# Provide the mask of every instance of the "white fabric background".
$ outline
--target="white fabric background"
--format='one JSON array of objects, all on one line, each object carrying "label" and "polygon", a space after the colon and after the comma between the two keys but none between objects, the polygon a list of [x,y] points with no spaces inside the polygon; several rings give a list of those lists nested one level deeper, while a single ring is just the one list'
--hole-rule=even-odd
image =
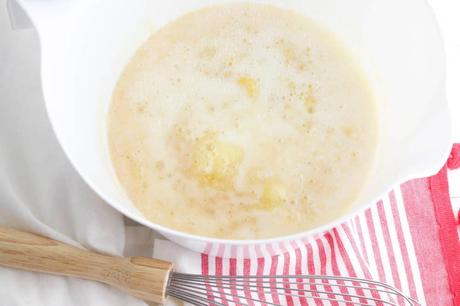
[{"label": "white fabric background", "polygon": [[[123,255],[152,255],[153,232],[137,226],[126,226],[122,215],[103,203],[78,176],[67,160],[56,141],[45,112],[40,90],[39,69],[39,48],[35,32],[31,29],[12,31],[5,6],[7,0],[0,0],[0,226],[12,226],[35,232],[76,245],[112,254]],[[0,268],[0,306],[42,305],[50,306],[79,305],[115,306],[120,305],[138,306],[144,303],[103,285],[87,281]],[[460,141],[460,93],[457,86],[460,81],[460,22],[457,17],[460,7],[460,2],[449,0],[431,0],[432,4],[439,18],[445,37],[448,56],[448,94],[455,116],[456,141]],[[163,249],[170,245],[163,243],[156,248],[155,254],[167,259],[170,253]],[[460,178],[455,178],[459,188],[452,190],[455,205],[460,205]]]},{"label": "white fabric background", "polygon": [[[125,241],[125,229],[122,216],[100,200],[79,177],[71,166],[58,145],[47,118],[40,92],[38,61],[39,53],[36,35],[33,30],[11,31],[5,8],[5,0],[0,2],[0,207],[0,226],[11,226],[35,232],[70,243],[113,254],[122,254]],[[8,306],[37,305],[61,306],[66,305],[93,305],[102,306],[141,305],[145,304],[106,286],[93,282],[61,277],[57,277],[0,268],[0,305]]]}]

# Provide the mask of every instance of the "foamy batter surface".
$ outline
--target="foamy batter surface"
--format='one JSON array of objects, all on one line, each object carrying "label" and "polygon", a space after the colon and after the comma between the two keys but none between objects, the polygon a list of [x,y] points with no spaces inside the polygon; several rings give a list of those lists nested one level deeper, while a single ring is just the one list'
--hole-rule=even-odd
[{"label": "foamy batter surface", "polygon": [[109,117],[109,143],[114,167],[119,180],[133,202],[146,217],[156,223],[185,232],[215,237],[237,239],[267,238],[299,232],[325,223],[346,212],[361,190],[372,167],[377,139],[377,120],[375,104],[366,79],[349,54],[332,35],[308,19],[295,13],[264,5],[240,4],[210,7],[188,14],[154,33],[128,64],[115,89]]}]

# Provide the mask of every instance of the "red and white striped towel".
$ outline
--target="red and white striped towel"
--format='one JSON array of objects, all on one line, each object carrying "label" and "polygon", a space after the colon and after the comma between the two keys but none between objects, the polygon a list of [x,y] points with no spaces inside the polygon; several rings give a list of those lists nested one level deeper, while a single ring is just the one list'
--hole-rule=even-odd
[{"label": "red and white striped towel", "polygon": [[[263,275],[312,274],[349,276],[381,281],[394,286],[417,300],[423,305],[437,306],[460,305],[460,245],[456,227],[457,226],[450,202],[447,175],[448,168],[446,165],[438,174],[432,177],[413,180],[399,186],[390,192],[377,203],[352,219],[315,240],[294,245],[281,243],[277,247],[283,251],[284,255],[269,257],[270,251],[261,247],[249,250],[256,259],[237,259],[216,257],[220,250],[211,250],[210,255],[198,254],[184,250],[166,241],[156,241],[154,257],[174,261],[177,270],[190,273],[198,273],[213,275]],[[310,302],[303,297],[284,297],[275,294],[268,296],[260,292],[252,292],[244,290],[242,295],[260,300],[285,305],[332,305],[325,301]],[[460,166],[460,145],[456,145],[447,165],[453,169]]]}]

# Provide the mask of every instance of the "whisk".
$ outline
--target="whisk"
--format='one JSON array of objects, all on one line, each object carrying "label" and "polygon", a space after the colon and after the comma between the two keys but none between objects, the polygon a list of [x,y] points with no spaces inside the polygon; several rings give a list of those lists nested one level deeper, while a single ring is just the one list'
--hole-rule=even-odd
[{"label": "whisk", "polygon": [[146,301],[161,304],[165,302],[167,295],[198,306],[217,305],[304,305],[309,302],[319,306],[327,301],[332,305],[420,305],[413,299],[394,288],[381,282],[349,277],[317,275],[227,276],[195,275],[174,272],[171,263],[155,259],[142,257],[115,257],[87,251],[41,236],[8,228],[0,228],[0,265],[32,271],[69,276],[98,281],[117,288]]}]

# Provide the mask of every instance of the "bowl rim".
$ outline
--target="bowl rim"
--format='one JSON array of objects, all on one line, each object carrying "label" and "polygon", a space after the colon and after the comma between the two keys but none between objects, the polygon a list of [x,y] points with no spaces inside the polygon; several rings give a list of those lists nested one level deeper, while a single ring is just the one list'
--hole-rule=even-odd
[{"label": "bowl rim", "polygon": [[222,244],[234,246],[243,246],[278,243],[290,241],[310,237],[314,237],[331,229],[349,220],[355,216],[360,212],[368,208],[397,186],[409,180],[422,177],[430,176],[438,172],[442,168],[450,153],[452,143],[451,120],[449,110],[449,106],[445,97],[445,77],[446,71],[444,41],[439,24],[432,9],[427,0],[422,1],[430,12],[433,25],[442,44],[441,48],[443,65],[442,69],[443,75],[439,100],[446,111],[446,118],[448,125],[449,141],[442,150],[444,158],[436,163],[431,165],[424,170],[402,176],[392,184],[370,201],[353,208],[346,213],[335,219],[322,225],[296,233],[269,238],[247,239],[231,239],[210,237],[189,233],[174,229],[149,221],[145,217],[135,215],[128,211],[124,208],[113,203],[109,196],[98,188],[91,178],[78,168],[74,159],[63,142],[55,122],[48,108],[47,87],[43,81],[45,78],[44,74],[46,63],[42,50],[42,46],[41,31],[34,21],[33,17],[27,10],[22,0],[17,1],[23,7],[26,14],[31,20],[37,30],[40,56],[40,79],[45,109],[53,131],[60,146],[72,166],[83,180],[105,203],[125,216],[149,228],[154,230],[168,237],[176,237],[180,239],[190,240],[215,244]]}]

